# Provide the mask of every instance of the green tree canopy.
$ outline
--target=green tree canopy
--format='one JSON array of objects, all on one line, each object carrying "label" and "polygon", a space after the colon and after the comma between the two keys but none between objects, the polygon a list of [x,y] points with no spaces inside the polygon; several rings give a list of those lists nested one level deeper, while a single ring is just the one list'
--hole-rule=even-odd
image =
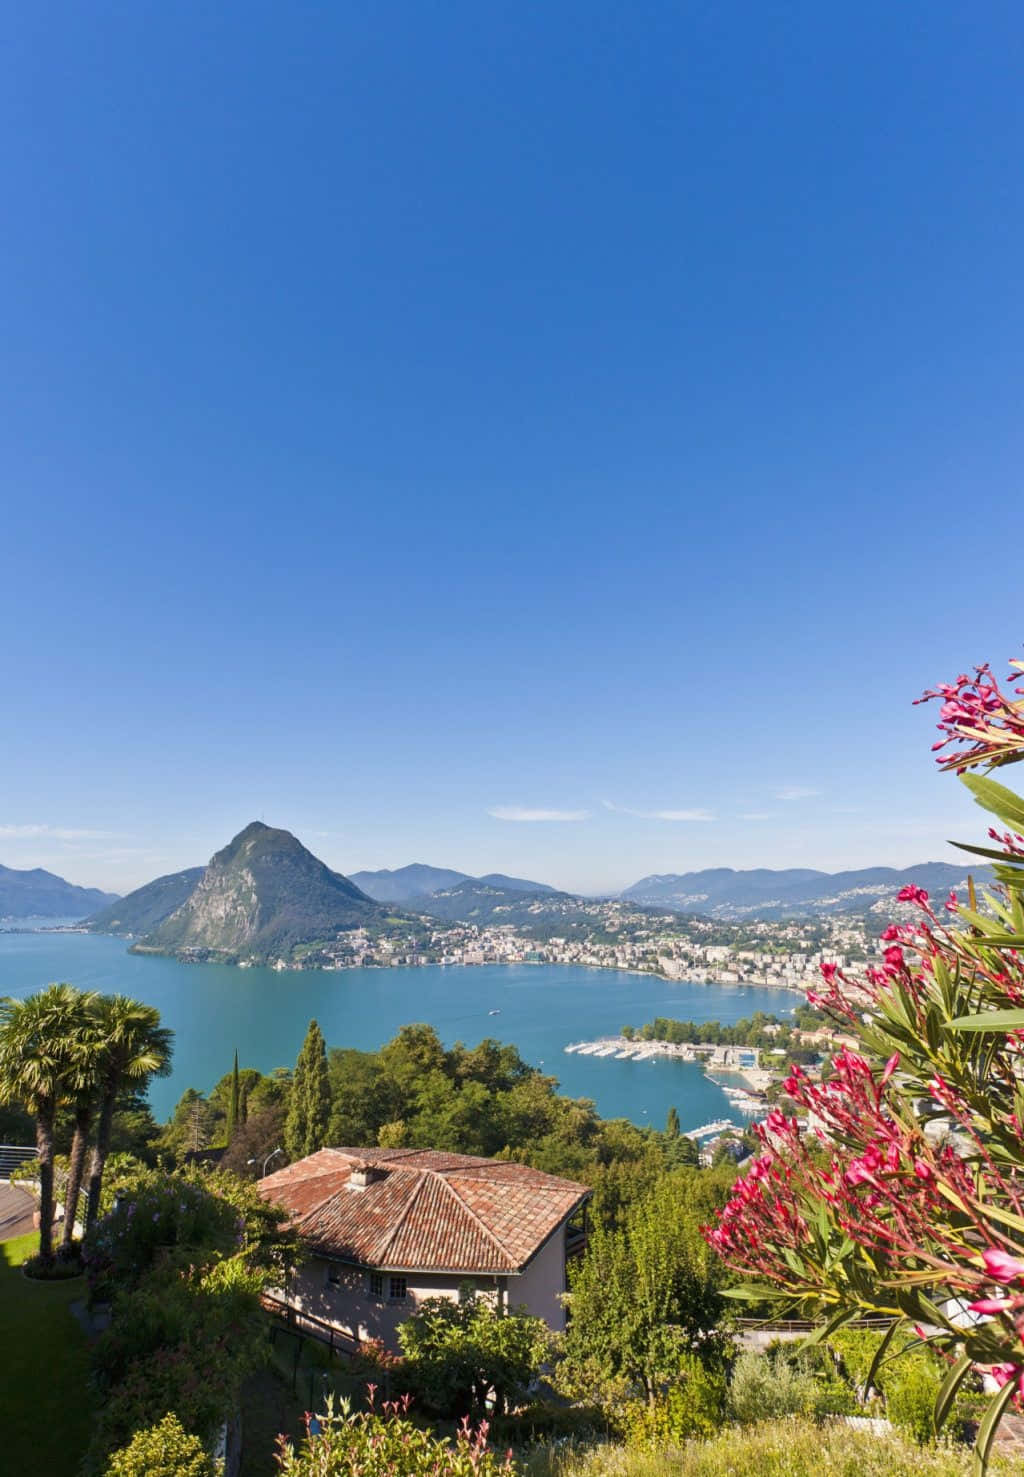
[{"label": "green tree canopy", "polygon": [[297,1060],[292,1082],[289,1109],[285,1124],[285,1147],[291,1159],[300,1159],[323,1147],[326,1143],[331,1106],[330,1087],[325,1042],[318,1023],[314,1019],[310,1024]]},{"label": "green tree canopy", "polygon": [[648,1398],[678,1374],[684,1355],[695,1355],[710,1366],[721,1360],[725,1343],[718,1331],[725,1304],[720,1292],[721,1269],[700,1235],[700,1216],[693,1211],[691,1192],[700,1171],[683,1169],[664,1176],[644,1198],[630,1208],[620,1229],[593,1228],[586,1254],[572,1269],[570,1284],[570,1320],[565,1342],[564,1383],[576,1393],[617,1388],[623,1396],[642,1392]]}]

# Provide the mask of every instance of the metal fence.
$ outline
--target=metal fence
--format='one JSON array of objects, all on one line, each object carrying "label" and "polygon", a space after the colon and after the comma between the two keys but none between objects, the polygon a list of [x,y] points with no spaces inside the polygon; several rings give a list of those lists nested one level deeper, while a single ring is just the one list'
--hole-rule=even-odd
[{"label": "metal fence", "polygon": [[337,1352],[350,1355],[359,1353],[360,1341],[356,1336],[338,1328],[328,1322],[313,1315],[300,1311],[286,1301],[266,1292],[261,1298],[262,1307],[275,1318],[280,1319],[285,1329],[302,1334],[328,1346],[331,1355]]},{"label": "metal fence", "polygon": [[[810,1333],[820,1327],[819,1323],[805,1319],[786,1319],[742,1317],[732,1319],[732,1326],[744,1331],[760,1331],[766,1333]],[[893,1319],[883,1316],[868,1316],[854,1320],[843,1326],[852,1328],[882,1330],[888,1328]]]},{"label": "metal fence", "polygon": [[28,1160],[38,1158],[38,1151],[36,1147],[32,1146],[0,1144],[0,1180],[8,1180],[13,1170],[17,1168]]}]

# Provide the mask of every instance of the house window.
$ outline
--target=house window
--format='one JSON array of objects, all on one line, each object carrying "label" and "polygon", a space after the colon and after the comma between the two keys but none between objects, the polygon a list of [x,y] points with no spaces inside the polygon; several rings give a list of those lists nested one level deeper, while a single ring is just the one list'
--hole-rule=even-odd
[{"label": "house window", "polygon": [[389,1279],[389,1301],[404,1301],[407,1296],[407,1279],[403,1276],[391,1276]]},{"label": "house window", "polygon": [[329,1263],[327,1267],[326,1279],[328,1284],[337,1287],[340,1283],[340,1268],[335,1264]]},{"label": "house window", "polygon": [[379,1273],[369,1273],[369,1294],[370,1298],[378,1301],[382,1301],[384,1296],[384,1282],[383,1275]]}]

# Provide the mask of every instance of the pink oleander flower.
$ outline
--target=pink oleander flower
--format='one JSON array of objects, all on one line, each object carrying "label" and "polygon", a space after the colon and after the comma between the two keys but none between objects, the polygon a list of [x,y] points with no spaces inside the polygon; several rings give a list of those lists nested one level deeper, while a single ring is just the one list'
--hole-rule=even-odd
[{"label": "pink oleander flower", "polygon": [[987,1248],[981,1255],[986,1271],[994,1281],[1006,1285],[1024,1276],[1024,1262],[997,1248]]},{"label": "pink oleander flower", "polygon": [[890,1079],[898,1068],[900,1063],[900,1055],[897,1051],[887,1061],[879,1082],[879,1086],[884,1086]]},{"label": "pink oleander flower", "polygon": [[898,901],[903,902],[910,902],[920,906],[928,904],[929,894],[924,888],[910,884],[901,888],[897,895]]},{"label": "pink oleander flower", "polygon": [[984,1298],[971,1302],[968,1306],[970,1311],[984,1315],[998,1315],[1013,1305],[1008,1301],[1003,1299],[989,1298]]},{"label": "pink oleander flower", "polygon": [[[961,673],[953,684],[941,684],[923,694],[918,703],[941,698],[942,702],[937,728],[946,736],[932,746],[938,753],[937,761],[942,768],[962,771],[984,764],[993,768],[1017,758],[1024,741],[1024,688],[1015,687],[1013,698],[1002,691],[987,664],[976,667],[973,677]],[[1014,669],[1008,681],[1017,681],[1024,670],[1024,661],[1012,660],[1009,665]],[[951,744],[963,747],[942,754]]]}]

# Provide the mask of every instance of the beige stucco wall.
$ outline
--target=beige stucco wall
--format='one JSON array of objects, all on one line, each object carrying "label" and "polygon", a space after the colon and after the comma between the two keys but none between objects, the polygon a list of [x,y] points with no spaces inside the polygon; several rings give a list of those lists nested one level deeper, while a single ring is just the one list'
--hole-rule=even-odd
[{"label": "beige stucco wall", "polygon": [[510,1306],[525,1305],[530,1313],[541,1318],[555,1331],[562,1332],[566,1324],[564,1304],[559,1300],[566,1289],[565,1264],[565,1227],[560,1227],[548,1240],[519,1276],[508,1278],[508,1302]]},{"label": "beige stucco wall", "polygon": [[[473,1280],[481,1292],[505,1287],[508,1306],[525,1305],[530,1312],[544,1319],[553,1329],[563,1330],[566,1317],[559,1296],[565,1289],[564,1252],[564,1228],[559,1228],[519,1276],[465,1278],[450,1274],[408,1274],[406,1299],[400,1302],[376,1301],[369,1296],[369,1272],[313,1257],[294,1276],[282,1293],[299,1312],[327,1321],[342,1332],[360,1340],[379,1339],[392,1350],[398,1351],[397,1328],[428,1298],[442,1296],[457,1299],[462,1283]],[[338,1275],[337,1284],[328,1280],[331,1269]],[[389,1285],[389,1273],[383,1273],[385,1295]]]}]

